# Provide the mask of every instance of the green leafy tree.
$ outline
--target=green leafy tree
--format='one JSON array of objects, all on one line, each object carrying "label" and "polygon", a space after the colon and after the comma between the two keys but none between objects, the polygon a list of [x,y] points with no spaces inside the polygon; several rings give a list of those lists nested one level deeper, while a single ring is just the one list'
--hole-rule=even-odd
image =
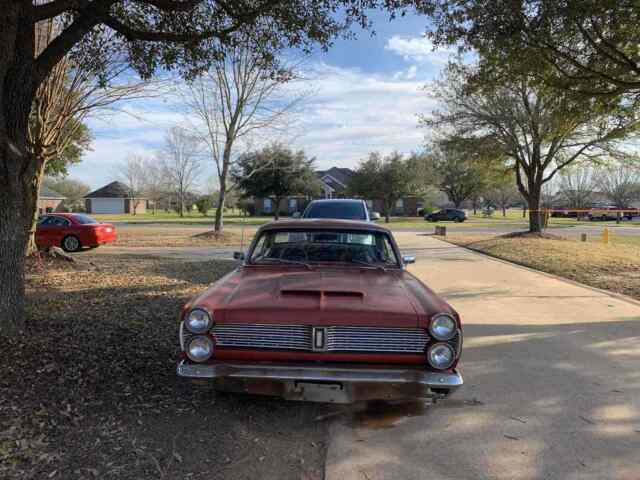
[{"label": "green leafy tree", "polygon": [[463,143],[457,142],[455,138],[441,139],[436,146],[431,148],[431,153],[427,158],[439,189],[444,192],[456,208],[460,208],[465,201],[479,197],[489,184],[491,170],[485,163],[478,160],[476,152],[471,150]]},{"label": "green leafy tree", "polygon": [[[264,59],[274,60],[278,51],[292,46],[308,51],[317,43],[326,49],[337,35],[349,36],[354,22],[368,28],[370,22],[366,14],[372,8],[385,8],[392,14],[417,2],[406,0],[236,0],[232,2],[219,0],[38,0],[34,1],[3,1],[0,37],[0,144],[0,232],[0,334],[14,335],[21,331],[24,320],[24,258],[37,204],[37,192],[41,166],[29,143],[29,117],[40,87],[58,64],[66,58],[80,58],[102,85],[112,81],[105,68],[110,57],[116,57],[120,65],[134,68],[142,78],[148,78],[161,69],[171,69],[186,77],[192,77],[205,70],[241,38],[249,38],[251,48],[259,51]],[[36,25],[51,22],[61,27],[42,49],[36,47]]]},{"label": "green leafy tree", "polygon": [[83,211],[85,207],[84,196],[89,193],[90,187],[81,181],[66,177],[45,177],[43,184],[49,188],[65,197],[64,204],[65,209],[69,211]]},{"label": "green leafy tree", "polygon": [[207,195],[201,197],[197,200],[195,204],[197,209],[199,213],[206,217],[209,210],[213,209],[213,202],[211,197]]},{"label": "green leafy tree", "polygon": [[257,151],[242,154],[238,160],[232,172],[232,177],[240,189],[248,196],[271,199],[274,205],[274,216],[277,221],[279,217],[279,207],[282,200],[289,196],[296,195],[303,195],[310,196],[319,194],[321,190],[320,182],[313,169],[314,159],[307,158],[303,151],[294,151],[280,144],[276,143]]},{"label": "green leafy tree", "polygon": [[85,152],[90,151],[93,138],[92,134],[88,126],[82,122],[78,122],[78,125],[68,125],[69,132],[62,135],[66,140],[59,154],[48,160],[45,169],[45,175],[52,176],[67,176],[69,173],[68,168],[72,165],[80,163]]},{"label": "green leafy tree", "polygon": [[460,43],[480,53],[486,69],[518,71],[533,75],[550,85],[594,97],[608,97],[629,93],[636,95],[640,93],[640,9],[636,0],[532,0],[525,2],[515,2],[509,0],[428,0],[433,21],[432,35],[437,43]]},{"label": "green leafy tree", "polygon": [[418,156],[414,156],[410,159],[405,159],[400,153],[396,152],[384,157],[376,152],[372,152],[367,160],[362,161],[351,180],[348,187],[353,195],[364,198],[381,200],[386,223],[389,223],[396,201],[408,195],[418,194],[422,187],[419,173],[422,163]]},{"label": "green leafy tree", "polygon": [[614,149],[619,142],[636,132],[638,125],[632,106],[618,102],[594,102],[585,98],[577,98],[571,94],[561,95],[559,91],[548,88],[526,76],[511,76],[507,78],[479,79],[474,74],[478,71],[473,67],[450,64],[442,81],[437,82],[433,89],[435,97],[443,107],[422,121],[424,125],[434,130],[453,131],[459,139],[486,151],[490,149],[498,156],[505,158],[515,172],[517,188],[529,205],[529,232],[540,232],[543,226],[540,211],[543,188],[562,169],[581,159],[598,159]]}]

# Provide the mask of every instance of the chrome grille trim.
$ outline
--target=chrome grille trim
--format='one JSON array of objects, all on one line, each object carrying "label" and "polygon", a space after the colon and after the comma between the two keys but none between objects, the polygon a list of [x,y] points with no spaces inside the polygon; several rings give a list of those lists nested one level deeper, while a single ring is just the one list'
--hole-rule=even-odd
[{"label": "chrome grille trim", "polygon": [[212,332],[215,337],[217,346],[228,347],[253,348],[310,350],[311,346],[311,328],[304,325],[243,324],[220,324],[213,327]]},{"label": "chrome grille trim", "polygon": [[[323,327],[326,332],[326,344],[323,352],[373,352],[396,353],[423,353],[430,338],[425,329],[417,328],[334,326]],[[313,351],[312,338],[313,326],[301,325],[257,324],[218,324],[212,329],[212,333],[215,337],[217,346],[226,347]]]}]

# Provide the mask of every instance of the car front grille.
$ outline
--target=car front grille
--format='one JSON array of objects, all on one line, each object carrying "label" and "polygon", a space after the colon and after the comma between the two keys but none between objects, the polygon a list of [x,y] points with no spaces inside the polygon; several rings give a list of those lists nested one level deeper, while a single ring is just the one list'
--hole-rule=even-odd
[{"label": "car front grille", "polygon": [[[373,352],[396,353],[423,353],[430,338],[424,329],[412,328],[336,326],[316,327],[301,325],[247,324],[219,324],[214,327],[212,332],[216,339],[216,344],[221,347],[311,351],[338,352]],[[318,329],[322,331],[322,346],[314,345],[313,338]]]}]

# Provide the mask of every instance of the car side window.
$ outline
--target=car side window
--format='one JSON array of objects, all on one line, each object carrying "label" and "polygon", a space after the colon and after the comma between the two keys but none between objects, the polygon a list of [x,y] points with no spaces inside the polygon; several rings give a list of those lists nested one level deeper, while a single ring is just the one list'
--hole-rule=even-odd
[{"label": "car side window", "polygon": [[57,217],[53,216],[54,217],[49,217],[50,219],[48,225],[61,226],[65,226],[69,225],[69,221],[61,217]]}]

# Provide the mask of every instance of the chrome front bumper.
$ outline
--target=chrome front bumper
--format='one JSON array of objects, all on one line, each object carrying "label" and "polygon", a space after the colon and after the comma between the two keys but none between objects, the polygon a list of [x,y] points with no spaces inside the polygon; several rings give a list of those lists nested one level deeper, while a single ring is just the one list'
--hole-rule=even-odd
[{"label": "chrome front bumper", "polygon": [[433,372],[419,369],[387,367],[383,368],[303,365],[295,364],[252,364],[240,363],[194,364],[182,360],[177,367],[178,376],[193,379],[213,379],[217,389],[237,392],[280,396],[286,399],[295,400],[341,403],[351,403],[355,401],[425,397],[432,398],[446,396],[464,383],[460,372],[446,373]]}]

